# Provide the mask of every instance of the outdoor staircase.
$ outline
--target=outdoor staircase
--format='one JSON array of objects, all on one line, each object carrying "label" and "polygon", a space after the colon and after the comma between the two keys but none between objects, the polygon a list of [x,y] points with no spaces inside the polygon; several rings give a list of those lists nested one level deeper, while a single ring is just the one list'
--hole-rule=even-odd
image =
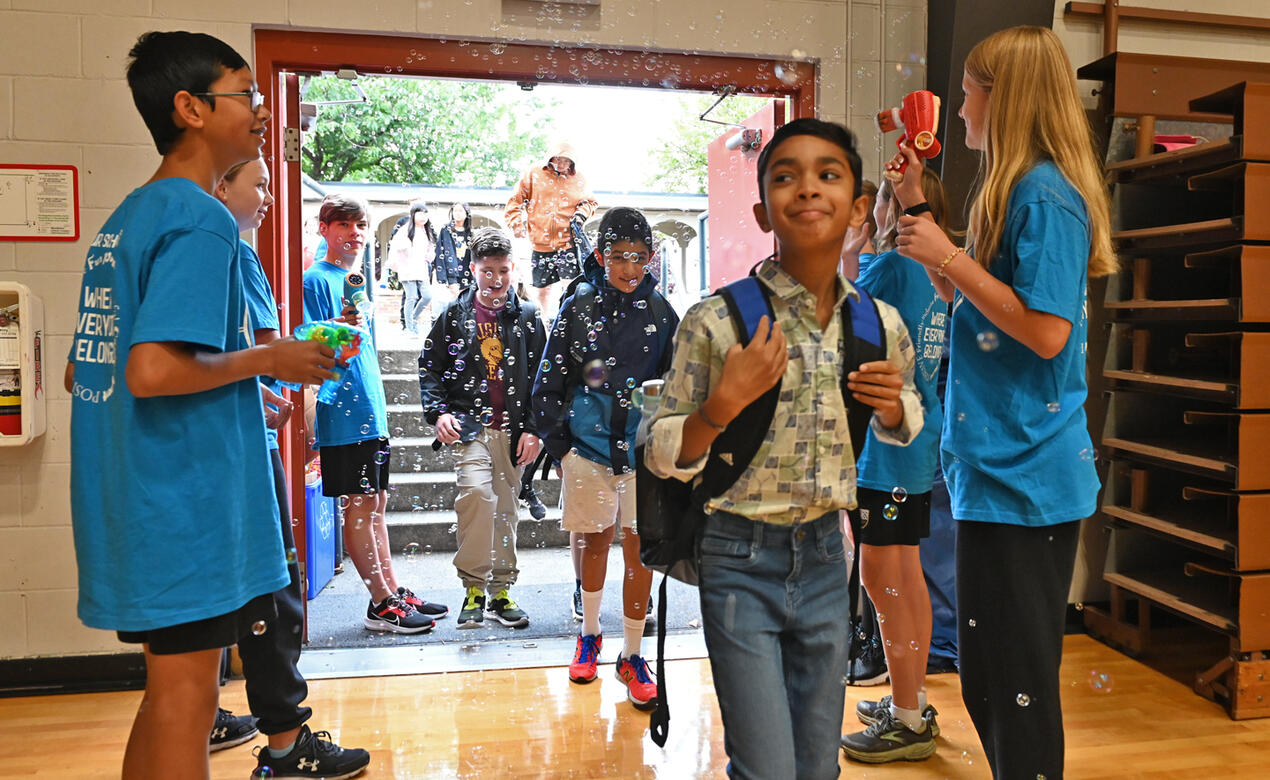
[{"label": "outdoor staircase", "polygon": [[[394,551],[409,549],[423,552],[456,550],[456,515],[453,508],[458,492],[454,467],[454,452],[452,447],[433,448],[434,431],[425,421],[421,407],[418,380],[418,349],[400,348],[403,338],[381,334],[379,360],[385,393],[391,449],[391,470],[387,522]],[[526,507],[520,506],[517,545],[520,549],[568,546],[568,533],[560,529],[561,511],[559,507],[560,482],[553,473],[548,480],[537,479],[534,486],[549,512],[543,520],[534,520]],[[384,323],[380,328],[397,328],[395,324]]]}]

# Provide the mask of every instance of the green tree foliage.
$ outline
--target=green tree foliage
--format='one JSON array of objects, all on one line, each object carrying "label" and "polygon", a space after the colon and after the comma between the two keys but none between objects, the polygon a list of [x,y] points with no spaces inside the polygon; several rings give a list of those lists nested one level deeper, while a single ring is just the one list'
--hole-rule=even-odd
[{"label": "green tree foliage", "polygon": [[[547,146],[543,118],[555,104],[522,99],[516,86],[490,83],[375,77],[362,77],[360,83],[369,100],[362,104],[320,106],[316,126],[303,137],[302,166],[306,174],[320,181],[364,181],[418,183],[439,186],[511,187],[531,160],[543,157]],[[352,84],[329,76],[312,79],[303,97],[306,102],[356,99]]]},{"label": "green tree foliage", "polygon": [[[646,180],[647,187],[659,191],[682,193],[705,193],[707,181],[706,149],[708,144],[723,133],[736,131],[723,126],[700,120],[699,116],[718,98],[712,95],[681,101],[681,111],[667,126],[660,144],[652,153],[653,165]],[[733,95],[708,114],[708,119],[740,123],[769,103],[771,99]]]}]

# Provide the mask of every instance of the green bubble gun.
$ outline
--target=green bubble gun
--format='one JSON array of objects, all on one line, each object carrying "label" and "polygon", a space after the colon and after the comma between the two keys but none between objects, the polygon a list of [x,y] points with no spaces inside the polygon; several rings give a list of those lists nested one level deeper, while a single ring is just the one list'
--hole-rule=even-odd
[{"label": "green bubble gun", "polygon": [[325,381],[319,388],[316,398],[321,403],[330,404],[334,402],[349,361],[360,353],[363,341],[368,341],[370,337],[368,332],[360,328],[340,322],[326,321],[304,323],[294,328],[292,334],[297,340],[316,341],[330,347],[335,353],[336,365],[332,368],[337,377]]}]

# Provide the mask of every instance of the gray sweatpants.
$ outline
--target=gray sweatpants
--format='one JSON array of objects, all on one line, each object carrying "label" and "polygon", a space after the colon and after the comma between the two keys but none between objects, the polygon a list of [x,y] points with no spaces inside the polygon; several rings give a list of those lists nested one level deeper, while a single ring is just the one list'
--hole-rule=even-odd
[{"label": "gray sweatpants", "polygon": [[464,588],[479,587],[492,594],[515,583],[518,573],[516,562],[516,531],[518,519],[517,495],[520,488],[521,469],[513,464],[509,433],[486,426],[473,442],[457,445],[456,455],[458,494],[454,507],[458,517],[457,532],[458,548],[453,561]]}]

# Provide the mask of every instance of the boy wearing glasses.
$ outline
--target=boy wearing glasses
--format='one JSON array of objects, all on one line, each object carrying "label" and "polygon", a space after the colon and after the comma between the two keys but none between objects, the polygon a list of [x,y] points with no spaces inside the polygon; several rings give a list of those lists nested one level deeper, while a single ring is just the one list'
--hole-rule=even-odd
[{"label": "boy wearing glasses", "polygon": [[259,155],[269,114],[258,100],[251,70],[233,48],[210,36],[180,31],[143,34],[129,53],[127,78],[135,103],[163,159],[156,172],[111,214],[89,248],[79,296],[79,314],[65,382],[72,395],[72,513],[79,580],[78,616],[88,626],[116,631],[121,641],[143,645],[147,685],[123,756],[123,777],[208,777],[209,737],[217,711],[220,651],[246,635],[267,632],[276,621],[273,593],[288,584],[257,377],[265,374],[289,382],[317,383],[330,377],[335,355],[327,346],[287,338],[252,347],[241,278],[236,221],[211,192],[229,168]]},{"label": "boy wearing glasses", "polygon": [[608,553],[618,522],[623,526],[623,550],[626,572],[623,579],[624,645],[617,659],[616,675],[628,689],[628,699],[639,709],[655,707],[656,689],[640,650],[652,575],[639,559],[640,540],[635,531],[635,438],[642,414],[631,393],[645,381],[662,375],[669,366],[671,339],[679,319],[646,273],[654,245],[651,228],[642,212],[621,206],[608,211],[600,222],[596,251],[583,262],[583,274],[562,304],[538,370],[532,401],[538,429],[562,479],[563,528],[585,538],[581,570],[583,623],[569,671],[571,681],[586,684],[595,679],[602,642],[600,610]]}]

